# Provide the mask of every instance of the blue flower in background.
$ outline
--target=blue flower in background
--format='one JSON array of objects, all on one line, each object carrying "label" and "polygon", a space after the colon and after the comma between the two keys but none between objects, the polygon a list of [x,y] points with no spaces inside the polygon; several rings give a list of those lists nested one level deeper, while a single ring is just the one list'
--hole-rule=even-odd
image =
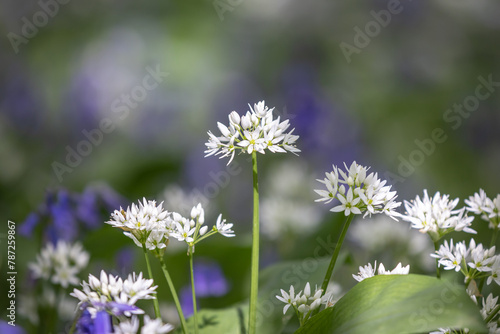
[{"label": "blue flower in background", "polygon": [[103,222],[114,209],[123,205],[128,202],[111,188],[104,184],[97,184],[86,187],[82,194],[72,193],[65,189],[49,190],[46,195],[45,202],[40,205],[37,211],[30,213],[26,219],[20,226],[19,233],[26,237],[32,237],[34,232],[38,225],[44,226],[43,230],[44,238],[56,244],[57,240],[73,241],[84,230],[91,230],[103,226]]},{"label": "blue flower in background", "polygon": [[16,325],[15,326],[9,325],[6,321],[0,320],[0,333],[5,334],[24,334],[26,333],[25,330],[16,323]]},{"label": "blue flower in background", "polygon": [[[229,284],[226,279],[219,264],[215,261],[207,259],[199,260],[194,263],[194,275],[196,294],[197,298],[210,297],[220,297],[228,293],[229,289]],[[180,299],[183,312],[185,316],[193,315],[193,308],[191,286],[189,285],[182,288],[180,294]]]}]

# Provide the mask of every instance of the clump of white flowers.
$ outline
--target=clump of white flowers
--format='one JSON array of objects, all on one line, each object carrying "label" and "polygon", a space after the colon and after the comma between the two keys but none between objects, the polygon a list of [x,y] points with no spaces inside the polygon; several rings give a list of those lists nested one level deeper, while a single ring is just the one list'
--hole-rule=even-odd
[{"label": "clump of white flowers", "polygon": [[195,244],[212,235],[218,233],[226,237],[234,237],[235,235],[233,230],[231,230],[233,224],[228,224],[225,219],[222,219],[222,214],[219,215],[215,224],[209,231],[207,225],[204,225],[205,219],[203,207],[199,204],[192,208],[190,218],[183,217],[178,213],[174,212],[170,218],[171,222],[171,226],[174,226],[171,236],[179,241],[183,241],[187,243],[188,247],[188,252],[194,252],[194,248]]},{"label": "clump of white flowers", "polygon": [[475,240],[471,239],[468,248],[465,242],[459,242],[454,244],[452,239],[449,243],[446,240],[434,254],[430,255],[438,260],[438,266],[442,266],[446,270],[451,270],[460,271],[464,274],[467,285],[473,280],[488,277],[487,284],[489,285],[493,280],[500,285],[500,260],[498,255],[495,255],[495,246],[489,248],[484,248],[482,244],[476,244]]},{"label": "clump of white flowers", "polygon": [[461,231],[474,234],[477,232],[470,227],[474,217],[468,217],[465,211],[465,208],[455,209],[460,199],[449,200],[449,195],[442,195],[438,191],[431,199],[426,190],[424,190],[424,196],[422,199],[417,195],[415,199],[410,202],[405,201],[406,214],[402,218],[411,223],[411,227],[417,229],[423,233],[427,233],[435,243],[445,235],[453,231]]},{"label": "clump of white flowers", "polygon": [[139,300],[156,298],[156,291],[157,286],[153,286],[153,279],[144,279],[141,272],[138,276],[134,273],[129,275],[127,279],[123,280],[119,276],[108,275],[105,271],[101,271],[99,279],[90,273],[88,281],[81,282],[82,290],[75,289],[70,295],[76,298],[80,301],[78,305],[81,309],[87,309],[93,317],[101,310],[106,310],[117,316],[122,315],[130,316],[133,314],[142,314],[145,312],[134,304]]},{"label": "clump of white flowers", "polygon": [[277,295],[276,298],[285,304],[283,311],[284,315],[291,306],[294,309],[298,317],[301,324],[308,320],[311,315],[311,312],[319,308],[324,301],[328,296],[322,298],[322,294],[323,290],[316,287],[314,293],[312,293],[311,288],[309,282],[307,282],[303,291],[301,290],[296,295],[293,285],[290,286],[290,290],[287,292],[281,288],[281,296]]},{"label": "clump of white flowers", "polygon": [[237,150],[251,154],[255,151],[264,154],[267,149],[274,153],[279,152],[283,153],[288,151],[295,154],[300,152],[295,143],[299,136],[293,135],[294,129],[288,132],[287,131],[290,125],[289,120],[281,121],[279,116],[274,119],[273,114],[274,108],[268,108],[263,100],[255,104],[253,108],[249,105],[250,110],[244,115],[239,115],[236,111],[232,111],[228,116],[229,122],[228,126],[219,122],[217,124],[222,136],[215,136],[212,132],[208,131],[209,139],[206,145],[207,149],[205,152],[206,156],[217,155],[221,155],[219,158],[230,157],[228,164],[230,164]]},{"label": "clump of white flowers", "polygon": [[376,270],[378,275],[405,275],[409,274],[410,265],[403,267],[400,262],[393,270],[386,270],[384,265],[381,262],[377,270],[376,260],[373,266],[369,262],[367,265],[359,267],[359,273],[356,275],[352,275],[354,279],[360,282],[367,278],[372,277],[376,275]]},{"label": "clump of white flowers", "polygon": [[147,249],[152,250],[166,248],[165,242],[168,240],[169,234],[172,229],[169,220],[167,219],[170,214],[168,211],[164,210],[162,206],[163,202],[157,206],[155,201],[149,201],[144,198],[142,202],[139,201],[139,205],[131,204],[125,212],[120,206],[120,210],[115,210],[111,215],[111,220],[106,223],[123,230],[125,235],[129,237],[135,242],[137,246],[142,247],[145,245]]},{"label": "clump of white flowers", "polygon": [[364,213],[364,217],[383,212],[395,220],[399,214],[394,210],[402,204],[395,201],[397,197],[396,191],[391,191],[391,186],[386,185],[387,181],[379,179],[377,173],[373,173],[367,174],[369,167],[359,165],[354,161],[349,168],[345,163],[345,172],[336,166],[333,166],[333,171],[324,174],[326,177],[322,180],[317,180],[326,186],[326,190],[323,189],[314,191],[322,197],[315,201],[329,203],[335,199],[339,201],[339,205],[333,207],[330,211],[337,212],[343,212],[347,216],[351,214],[360,214]]},{"label": "clump of white flowers", "polygon": [[55,246],[51,243],[47,244],[36,257],[36,261],[28,264],[34,278],[36,279],[40,278],[49,281],[49,280],[54,284],[59,285],[66,289],[70,285],[78,285],[79,280],[77,276],[83,268],[87,266],[89,259],[89,254],[85,251],[80,243],[73,244],[59,240]]},{"label": "clump of white flowers", "polygon": [[498,229],[500,221],[500,194],[498,194],[496,198],[492,199],[488,198],[484,190],[480,188],[479,193],[476,193],[467,200],[464,201],[467,205],[466,210],[475,214],[480,215],[483,220],[489,223],[489,228],[494,229]]},{"label": "clump of white flowers", "polygon": [[141,248],[144,244],[148,250],[161,250],[166,248],[170,237],[186,242],[190,246],[190,250],[194,250],[194,244],[214,234],[219,233],[224,236],[229,237],[234,236],[234,231],[231,230],[233,224],[229,224],[219,215],[216,223],[209,232],[208,226],[204,225],[205,220],[203,207],[199,204],[195,206],[191,209],[191,218],[184,217],[178,213],[165,211],[162,206],[163,202],[156,206],[156,202],[144,200],[137,205],[133,204],[124,211],[123,209],[115,210],[111,217],[113,219],[105,223],[124,230],[124,234],[129,237]]}]

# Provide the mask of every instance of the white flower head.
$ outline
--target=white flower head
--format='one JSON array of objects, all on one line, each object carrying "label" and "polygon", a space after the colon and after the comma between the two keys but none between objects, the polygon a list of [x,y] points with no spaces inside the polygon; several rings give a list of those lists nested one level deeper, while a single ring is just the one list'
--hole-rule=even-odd
[{"label": "white flower head", "polygon": [[90,274],[88,282],[81,282],[82,290],[75,289],[70,295],[78,299],[80,307],[86,306],[91,314],[95,314],[97,311],[106,307],[113,309],[113,303],[124,305],[133,306],[130,310],[125,311],[124,314],[128,316],[132,314],[143,314],[144,311],[134,306],[137,301],[143,299],[151,299],[156,298],[156,292],[157,286],[153,286],[153,279],[144,279],[141,272],[138,276],[134,273],[124,280],[117,276],[109,275],[103,270],[98,278]]},{"label": "white flower head", "polygon": [[[111,220],[106,223],[123,230],[125,235],[129,237],[140,247],[144,244],[153,245],[157,245],[159,249],[166,247],[165,242],[168,238],[171,227],[168,219],[170,212],[162,208],[163,202],[157,206],[155,201],[149,201],[144,198],[142,202],[140,200],[137,206],[134,202],[126,211],[121,208],[114,211],[111,215]],[[157,239],[151,240],[149,238],[153,231],[155,232],[152,237]],[[158,240],[159,235],[163,236],[165,240]]]},{"label": "white flower head", "polygon": [[368,174],[369,167],[361,166],[354,161],[349,167],[344,163],[345,171],[344,171],[333,165],[333,171],[325,173],[325,178],[319,182],[325,185],[326,189],[314,190],[320,197],[316,202],[322,202],[329,203],[336,199],[341,203],[332,208],[331,211],[336,212],[343,212],[347,217],[351,214],[360,214],[364,213],[364,217],[379,213],[384,213],[395,220],[400,215],[394,210],[402,204],[396,201],[396,192],[391,190],[391,186],[386,186],[387,181],[379,179],[377,173],[372,173]]},{"label": "white flower head", "polygon": [[401,217],[411,223],[411,227],[419,230],[420,232],[429,234],[433,241],[437,241],[446,234],[455,231],[462,231],[475,234],[477,232],[470,228],[473,217],[468,217],[465,213],[465,208],[459,209],[455,209],[460,199],[449,200],[449,195],[442,195],[438,191],[432,198],[428,195],[427,190],[424,190],[424,196],[422,199],[417,195],[415,199],[410,202],[405,201],[406,214]]},{"label": "white flower head", "polygon": [[496,198],[492,199],[488,198],[484,190],[480,188],[479,193],[476,193],[467,200],[464,201],[467,205],[466,210],[475,214],[481,216],[481,219],[489,223],[489,228],[494,229],[498,228],[500,221],[500,194],[498,194]]},{"label": "white flower head", "polygon": [[73,244],[59,240],[55,246],[50,243],[46,245],[36,257],[36,261],[28,264],[34,278],[39,279],[50,280],[52,283],[60,285],[65,289],[70,285],[78,285],[79,280],[77,276],[81,270],[87,266],[89,259],[89,253],[85,251],[80,243]]},{"label": "white flower head", "polygon": [[194,252],[195,244],[204,239],[214,234],[219,233],[224,236],[229,237],[235,236],[233,231],[231,229],[234,224],[228,224],[225,219],[222,219],[222,214],[219,215],[215,224],[210,231],[207,225],[203,225],[205,221],[203,208],[200,203],[191,209],[191,219],[185,217],[174,211],[168,219],[169,224],[172,226],[172,230],[169,235],[179,241],[187,243],[188,247],[188,254]]},{"label": "white flower head", "polygon": [[266,149],[273,153],[278,153],[291,152],[295,154],[301,151],[296,147],[295,143],[299,136],[293,134],[294,129],[286,133],[290,125],[288,120],[280,122],[280,117],[274,118],[273,113],[274,108],[268,108],[263,100],[251,106],[249,105],[250,110],[244,115],[240,116],[236,111],[232,111],[229,115],[229,125],[227,126],[219,122],[217,123],[221,136],[217,137],[212,132],[208,131],[209,139],[206,144],[205,156],[220,155],[220,158],[230,157],[228,164],[229,165],[234,157],[236,150],[240,150],[240,152],[250,154],[257,152],[265,154]]}]

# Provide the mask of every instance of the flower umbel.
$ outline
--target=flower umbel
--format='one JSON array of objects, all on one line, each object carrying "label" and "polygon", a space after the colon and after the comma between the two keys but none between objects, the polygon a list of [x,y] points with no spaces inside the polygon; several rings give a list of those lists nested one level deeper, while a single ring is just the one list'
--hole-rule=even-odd
[{"label": "flower umbel", "polygon": [[132,204],[126,211],[121,208],[114,211],[111,215],[111,220],[106,223],[123,230],[125,235],[129,237],[140,247],[145,243],[147,249],[152,250],[165,248],[169,235],[172,230],[171,222],[167,219],[170,214],[168,211],[164,210],[161,203],[157,206],[155,201],[148,201],[144,198],[142,202],[139,201],[139,205]]},{"label": "flower umbel", "polygon": [[291,306],[295,310],[301,324],[301,325],[307,321],[311,315],[311,312],[319,308],[324,300],[322,297],[323,290],[316,287],[314,293],[312,293],[309,282],[307,282],[305,287],[303,291],[300,291],[296,294],[293,286],[290,286],[289,293],[281,289],[281,296],[277,295],[276,298],[286,304],[283,310],[283,315]]},{"label": "flower umbel", "polygon": [[422,199],[418,196],[410,202],[405,201],[406,215],[403,215],[403,219],[411,223],[411,227],[419,230],[420,232],[429,234],[429,235],[435,243],[446,234],[455,231],[462,231],[468,233],[477,233],[470,227],[474,217],[468,217],[465,213],[465,208],[454,210],[460,199],[449,200],[449,195],[441,195],[438,191],[432,198],[428,195],[427,190],[424,190],[424,196]]},{"label": "flower umbel", "polygon": [[34,278],[40,278],[51,281],[52,283],[60,285],[64,288],[66,288],[70,285],[78,285],[79,281],[77,277],[78,273],[85,267],[86,267],[89,260],[89,254],[85,251],[80,243],[71,244],[60,240],[55,246],[50,243],[37,255],[36,262],[27,264],[32,271]]},{"label": "flower umbel", "polygon": [[400,215],[394,210],[402,204],[396,201],[396,191],[391,191],[391,186],[386,186],[387,181],[378,179],[378,173],[371,173],[367,175],[369,168],[359,165],[354,161],[349,168],[344,164],[346,170],[345,172],[333,165],[333,171],[325,174],[325,178],[317,181],[325,185],[326,189],[314,190],[321,197],[315,201],[329,203],[335,199],[341,203],[330,210],[336,212],[343,212],[347,217],[351,214],[360,214],[364,212],[364,217],[379,213],[384,213],[394,219]]},{"label": "flower umbel", "polygon": [[249,105],[250,110],[245,115],[241,116],[235,111],[231,112],[228,117],[229,121],[229,126],[218,122],[217,125],[222,135],[218,137],[209,131],[209,139],[206,144],[205,156],[220,155],[220,158],[230,157],[228,164],[229,165],[234,157],[236,150],[250,154],[255,151],[264,154],[266,150],[274,153],[278,152],[285,153],[286,151],[296,154],[301,151],[296,147],[295,143],[299,136],[293,134],[294,129],[288,132],[287,131],[290,125],[288,120],[280,121],[280,117],[274,118],[273,113],[274,108],[268,108],[263,100],[255,104],[253,108]]}]

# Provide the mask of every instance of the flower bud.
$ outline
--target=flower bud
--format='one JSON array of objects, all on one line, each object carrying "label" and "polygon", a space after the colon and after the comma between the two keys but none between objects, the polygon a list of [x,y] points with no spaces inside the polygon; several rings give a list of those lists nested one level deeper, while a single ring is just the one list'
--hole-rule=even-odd
[{"label": "flower bud", "polygon": [[251,123],[249,115],[246,115],[241,117],[241,126],[244,128],[242,129],[247,129],[251,127]]},{"label": "flower bud", "polygon": [[229,116],[229,118],[230,122],[234,125],[239,125],[240,123],[240,118],[239,114],[235,111],[232,111]]}]

